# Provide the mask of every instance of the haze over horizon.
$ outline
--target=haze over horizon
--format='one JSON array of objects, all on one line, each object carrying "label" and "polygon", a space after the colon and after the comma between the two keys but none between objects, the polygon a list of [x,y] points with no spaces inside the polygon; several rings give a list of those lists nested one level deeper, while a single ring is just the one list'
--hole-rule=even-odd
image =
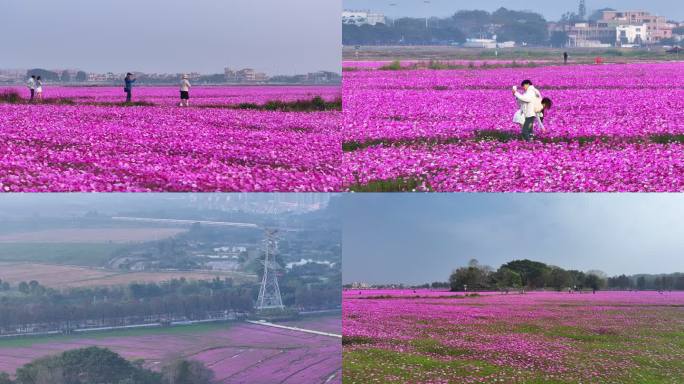
[{"label": "haze over horizon", "polygon": [[[385,13],[388,17],[448,17],[460,10],[483,10],[491,12],[501,7],[516,10],[527,10],[540,13],[549,21],[555,21],[560,19],[561,15],[567,12],[577,12],[580,0],[563,0],[559,1],[535,0],[522,1],[516,0],[482,0],[475,3],[468,3],[450,0],[431,0],[427,3],[422,0],[343,0],[344,9],[368,9]],[[644,10],[679,21],[684,21],[684,8],[669,0],[653,0],[646,3],[641,0],[587,0],[588,15],[596,10],[604,8],[613,8],[621,10],[634,9]]]},{"label": "haze over horizon", "polygon": [[345,285],[352,282],[421,284],[436,281],[446,281],[452,270],[466,264],[474,257],[483,264],[498,268],[501,264],[517,259],[531,259],[567,269],[588,270],[601,270],[610,275],[646,273],[650,274],[684,272],[684,244],[680,241],[684,229],[684,195],[592,195],[542,194],[520,195],[492,194],[353,194],[344,199],[343,240],[343,278]]},{"label": "haze over horizon", "polygon": [[248,67],[274,75],[291,75],[323,70],[341,73],[341,4],[335,1],[299,0],[284,2],[276,0],[198,0],[191,2],[176,0],[151,0],[140,2],[129,0],[89,2],[85,0],[23,1],[0,0],[3,21],[0,25],[0,36],[4,36],[0,69],[34,68],[57,69],[79,69],[91,72],[115,72],[138,71],[152,73],[222,73],[225,66],[238,69]]}]

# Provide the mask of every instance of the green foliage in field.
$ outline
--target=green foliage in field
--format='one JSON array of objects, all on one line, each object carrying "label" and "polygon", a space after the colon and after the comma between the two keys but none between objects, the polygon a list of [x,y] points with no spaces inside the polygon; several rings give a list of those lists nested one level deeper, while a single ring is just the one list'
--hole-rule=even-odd
[{"label": "green foliage in field", "polygon": [[90,266],[101,266],[105,264],[115,252],[121,249],[125,245],[112,243],[0,243],[0,261],[38,262],[71,265]]},{"label": "green foliage in field", "polygon": [[[480,361],[459,359],[444,361],[429,357],[416,354],[397,352],[371,348],[369,349],[348,351],[343,353],[343,382],[348,384],[363,383],[417,382],[425,382],[428,378],[437,379],[447,377],[486,377],[497,373],[502,369]],[[396,381],[384,380],[388,377],[396,378]]]},{"label": "green foliage in field", "polygon": [[202,106],[209,108],[222,108],[237,109],[256,110],[269,111],[292,112],[309,112],[332,111],[342,111],[342,102],[341,98],[331,101],[327,101],[318,95],[309,100],[298,100],[287,102],[276,100],[269,101],[264,104],[248,103],[243,103],[235,105],[216,105]]},{"label": "green foliage in field", "polygon": [[396,178],[398,179],[372,181],[365,184],[356,184],[349,187],[349,190],[353,192],[376,192],[380,193],[385,192],[412,192],[417,190],[423,183],[421,180],[413,178]]},{"label": "green foliage in field", "polygon": [[90,340],[97,339],[112,338],[137,337],[159,335],[190,335],[225,330],[229,328],[232,324],[225,322],[217,322],[213,323],[208,323],[165,327],[143,328],[119,330],[91,332],[66,335],[43,336],[31,337],[21,337],[0,339],[0,348],[20,348],[31,347],[36,345],[59,342],[63,342],[86,339]]},{"label": "green foliage in field", "polygon": [[[209,384],[213,382],[213,372],[198,361],[177,360],[162,368],[161,373],[151,371],[143,367],[142,361],[130,362],[110,350],[97,347],[90,347],[63,352],[58,355],[40,358],[16,370],[16,384],[150,384]],[[0,383],[7,384],[14,382],[5,374],[0,376]]]}]

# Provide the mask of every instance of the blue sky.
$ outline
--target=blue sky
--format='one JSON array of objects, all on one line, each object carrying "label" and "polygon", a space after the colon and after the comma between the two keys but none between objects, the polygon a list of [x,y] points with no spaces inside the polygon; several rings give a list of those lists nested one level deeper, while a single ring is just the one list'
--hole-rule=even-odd
[{"label": "blue sky", "polygon": [[[471,2],[455,0],[431,0],[427,4],[422,0],[343,0],[344,8],[381,10],[390,16],[414,16],[418,17],[433,16],[448,16],[462,9],[478,9],[493,11],[500,7],[518,10],[531,10],[542,14],[549,20],[558,20],[563,13],[570,11],[577,11],[580,0],[527,0],[523,1],[517,0],[480,0],[476,2]],[[590,12],[594,10],[609,7],[617,9],[642,9],[677,20],[684,21],[684,9],[680,1],[668,0],[587,0],[587,7]]]},{"label": "blue sky", "polygon": [[467,263],[470,258],[477,258],[482,263],[496,267],[513,259],[529,258],[565,268],[584,270],[599,269],[611,275],[618,274],[684,272],[684,244],[681,240],[684,229],[684,196],[657,194],[621,194],[599,195],[562,194],[353,194],[344,199],[345,210],[343,232],[343,278],[346,283],[357,281],[376,283],[400,282],[412,284],[446,280],[451,270]]},{"label": "blue sky", "polygon": [[2,51],[0,58],[0,68],[70,68],[104,72],[124,72],[133,70],[172,73],[183,72],[222,73],[224,66],[249,67],[275,74],[303,73],[319,70],[341,71],[341,29],[340,24],[341,4],[339,0],[194,0],[190,1],[170,0],[0,0]]}]

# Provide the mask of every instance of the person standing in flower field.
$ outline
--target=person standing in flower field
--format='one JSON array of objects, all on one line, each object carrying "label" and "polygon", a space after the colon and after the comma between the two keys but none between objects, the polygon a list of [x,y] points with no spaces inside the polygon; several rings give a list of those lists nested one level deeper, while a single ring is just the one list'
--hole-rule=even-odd
[{"label": "person standing in flower field", "polygon": [[518,122],[522,121],[522,136],[525,141],[532,141],[534,124],[535,120],[539,118],[538,113],[542,113],[544,110],[541,93],[535,88],[530,80],[524,80],[521,85],[525,93],[519,93],[517,87],[513,87],[513,94],[519,102],[520,108],[520,116]]},{"label": "person standing in flower field", "polygon": [[40,101],[42,101],[42,81],[41,76],[37,76],[35,82],[35,94],[36,98]]},{"label": "person standing in flower field", "polygon": [[31,75],[27,82],[27,87],[29,88],[30,92],[30,97],[29,101],[33,101],[35,93],[36,77],[35,75]]},{"label": "person standing in flower field", "polygon": [[125,85],[124,90],[125,91],[127,95],[126,100],[127,104],[131,102],[132,94],[132,90],[133,84],[136,80],[132,73],[128,72],[124,80]]},{"label": "person standing in flower field", "polygon": [[189,105],[189,90],[191,86],[191,85],[188,79],[188,75],[184,74],[182,77],[180,85],[180,102],[179,106],[184,106],[188,107]]}]

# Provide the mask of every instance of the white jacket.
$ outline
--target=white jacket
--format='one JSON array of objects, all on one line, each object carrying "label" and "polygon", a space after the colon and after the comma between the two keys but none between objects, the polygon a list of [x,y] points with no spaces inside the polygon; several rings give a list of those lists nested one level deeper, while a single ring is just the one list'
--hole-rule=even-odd
[{"label": "white jacket", "polygon": [[35,82],[34,78],[29,78],[27,81],[27,87],[30,89],[35,89]]},{"label": "white jacket", "polygon": [[541,103],[542,97],[541,93],[533,86],[529,86],[526,92],[523,94],[516,92],[514,96],[524,104],[521,107],[521,108],[526,118],[535,117],[537,113],[537,111],[542,109]]},{"label": "white jacket", "polygon": [[188,80],[186,79],[182,79],[181,82],[180,87],[180,91],[182,91],[187,92],[191,86]]}]

